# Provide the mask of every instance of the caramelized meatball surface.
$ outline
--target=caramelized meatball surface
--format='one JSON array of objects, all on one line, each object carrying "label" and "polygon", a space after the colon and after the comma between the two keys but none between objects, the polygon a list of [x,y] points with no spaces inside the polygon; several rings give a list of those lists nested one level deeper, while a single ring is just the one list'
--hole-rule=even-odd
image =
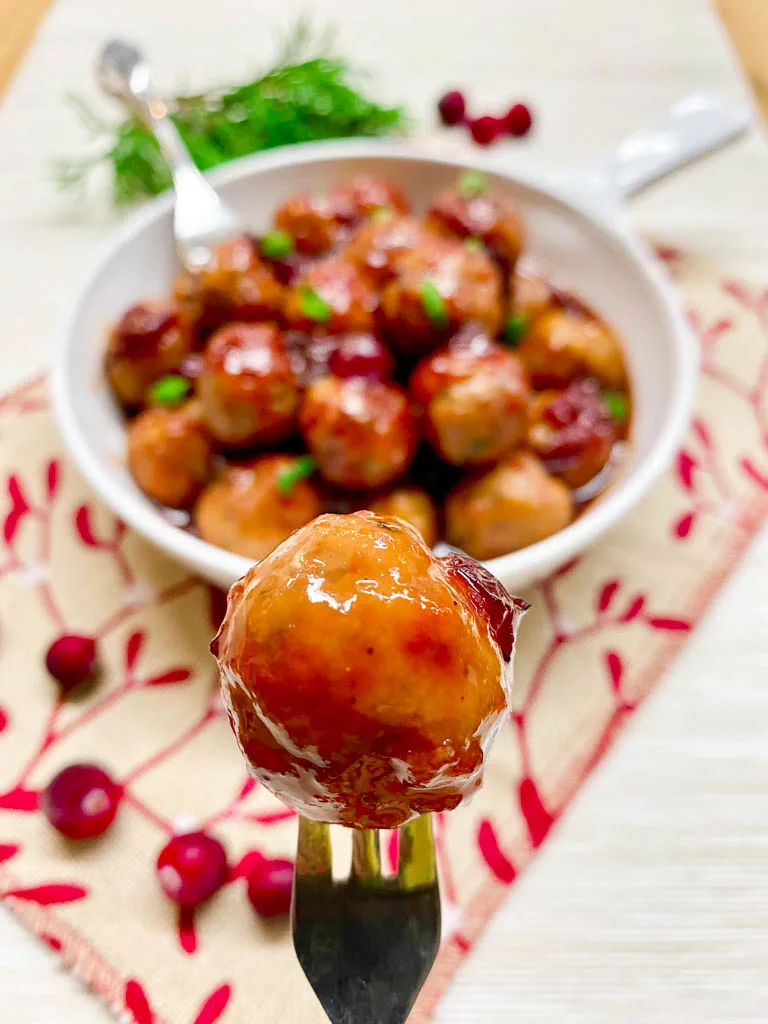
[{"label": "caramelized meatball surface", "polygon": [[340,258],[328,257],[311,266],[288,292],[284,310],[285,319],[291,327],[301,330],[321,328],[329,334],[370,332],[374,329],[378,295],[369,281],[351,264]]},{"label": "caramelized meatball surface", "polygon": [[330,201],[340,206],[346,204],[353,210],[356,217],[366,216],[381,210],[386,210],[401,214],[409,213],[410,204],[402,189],[387,179],[371,176],[359,175],[335,187],[329,194]]},{"label": "caramelized meatball surface", "polygon": [[526,372],[521,362],[506,349],[479,336],[468,343],[453,343],[427,357],[415,368],[409,386],[412,398],[423,407],[426,436],[440,456],[454,465],[480,465],[496,461],[513,448],[524,437],[527,425],[526,414],[530,393]]},{"label": "caramelized meatball surface", "polygon": [[344,258],[381,285],[397,273],[405,255],[423,244],[430,236],[423,222],[415,217],[405,216],[393,216],[380,219],[371,219],[360,226],[350,239],[344,251]]},{"label": "caramelized meatball surface", "polygon": [[528,328],[516,353],[528,369],[534,388],[564,387],[574,378],[594,377],[606,388],[622,388],[626,382],[624,365],[620,344],[614,332],[600,319],[577,310],[556,307],[540,314]]},{"label": "caramelized meatball surface", "polygon": [[564,391],[545,391],[537,395],[529,408],[528,445],[540,456],[549,472],[561,478],[572,488],[579,488],[594,478],[607,465],[614,443],[619,439],[620,429],[602,399],[598,385],[592,379],[572,383]]},{"label": "caramelized meatball surface", "polygon": [[522,548],[546,538],[567,526],[573,520],[574,508],[571,492],[563,482],[549,475],[538,458],[529,452],[520,451],[481,476],[463,481],[448,495],[445,508],[447,541],[479,559],[490,559]]},{"label": "caramelized meatball surface", "polygon": [[208,341],[197,385],[204,418],[213,437],[225,447],[240,447],[281,440],[294,429],[299,401],[299,384],[278,328],[273,324],[232,323],[216,331]]},{"label": "caramelized meatball surface", "polygon": [[493,254],[501,258],[508,270],[513,270],[524,244],[525,236],[523,225],[515,204],[503,195],[490,191],[483,185],[477,189],[462,187],[461,183],[440,193],[427,212],[426,225],[432,229],[463,238],[471,237],[480,239]]},{"label": "caramelized meatball surface", "polygon": [[159,377],[176,372],[193,347],[193,338],[186,319],[174,302],[159,300],[134,304],[122,317],[109,336],[106,355],[106,371],[112,390],[121,403],[130,408],[140,407],[144,402],[147,389]]},{"label": "caramelized meatball surface", "polygon": [[201,495],[194,512],[194,523],[203,540],[258,562],[265,557],[296,529],[312,520],[321,510],[321,499],[317,487],[309,479],[297,479],[286,485],[296,467],[298,457],[289,455],[268,455],[244,464],[230,464],[220,479],[210,484]]},{"label": "caramelized meatball surface", "polygon": [[531,321],[557,302],[556,297],[553,290],[543,277],[530,271],[518,269],[510,281],[510,313],[525,317],[527,321]]},{"label": "caramelized meatball surface", "polygon": [[321,474],[328,482],[352,489],[370,489],[385,485],[402,474],[412,459],[416,448],[416,431],[407,396],[398,386],[369,377],[353,377],[342,379],[329,375],[313,383],[305,394],[300,413],[300,426],[308,448],[316,460]]},{"label": "caramelized meatball surface", "polygon": [[151,408],[141,413],[127,427],[128,465],[133,478],[144,493],[162,505],[178,509],[190,507],[211,475],[213,451],[212,443],[202,420],[199,402],[194,400],[177,409]]},{"label": "caramelized meatball surface", "polygon": [[431,547],[438,541],[437,512],[433,501],[425,490],[416,486],[402,486],[379,495],[367,503],[366,509],[385,517],[396,517],[404,520],[416,528],[426,544]]},{"label": "caramelized meatball surface", "polygon": [[497,333],[501,320],[501,275],[493,261],[484,253],[468,249],[461,244],[435,235],[427,238],[421,246],[404,254],[400,260],[398,274],[382,291],[380,310],[382,321],[393,346],[408,355],[423,355],[439,346],[464,323],[475,320],[492,335]]},{"label": "caramelized meatball surface", "polygon": [[436,558],[409,524],[365,512],[344,516],[323,515],[297,532],[231,587],[225,619],[211,647],[219,661],[223,695],[235,734],[250,771],[278,797],[306,817],[361,828],[393,828],[424,812],[452,809],[481,785],[484,754],[508,713],[515,631],[524,603],[511,598],[498,582],[478,564],[461,557]]}]

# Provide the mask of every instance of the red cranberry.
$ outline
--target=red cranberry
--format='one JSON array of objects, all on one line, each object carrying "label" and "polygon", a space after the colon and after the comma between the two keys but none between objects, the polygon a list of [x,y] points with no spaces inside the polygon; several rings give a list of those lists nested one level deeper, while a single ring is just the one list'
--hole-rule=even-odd
[{"label": "red cranberry", "polygon": [[269,265],[275,277],[279,283],[286,287],[292,284],[300,274],[306,262],[302,257],[297,254],[293,254],[282,258],[270,261]]},{"label": "red cranberry", "polygon": [[60,771],[50,782],[41,794],[41,807],[51,825],[64,836],[76,840],[93,838],[105,832],[114,821],[122,793],[121,787],[101,768],[92,764],[73,764]]},{"label": "red cranberry", "polygon": [[532,115],[529,107],[521,103],[517,103],[511,107],[504,119],[504,130],[509,134],[518,137],[525,136],[530,130],[532,126]]},{"label": "red cranberry", "polygon": [[339,377],[369,376],[384,380],[390,378],[394,370],[394,358],[388,349],[373,334],[350,334],[341,340],[340,344],[330,355],[329,368],[333,374]]},{"label": "red cranberry", "polygon": [[545,458],[562,459],[581,454],[591,441],[605,440],[610,446],[617,433],[616,424],[602,399],[599,386],[595,380],[573,381],[550,402],[544,412],[543,418],[554,430],[551,442],[540,454]]},{"label": "red cranberry", "polygon": [[444,94],[440,99],[438,103],[438,109],[441,120],[446,125],[451,126],[459,124],[464,120],[466,108],[465,98],[461,92],[456,90],[452,90]]},{"label": "red cranberry", "polygon": [[56,639],[48,648],[45,661],[48,672],[60,685],[63,691],[67,692],[88,679],[93,675],[96,665],[96,644],[93,638],[72,634],[64,634]]},{"label": "red cranberry", "polygon": [[519,615],[529,607],[527,603],[521,599],[511,596],[495,576],[490,573],[484,566],[471,557],[457,553],[445,556],[442,560],[448,572],[463,584],[474,608],[487,624],[495,641],[498,645],[504,660],[509,662],[514,648],[515,630]]},{"label": "red cranberry", "polygon": [[282,859],[265,859],[257,863],[248,875],[247,884],[247,892],[248,898],[256,912],[262,917],[271,918],[287,914],[290,910],[294,868],[292,861]]},{"label": "red cranberry", "polygon": [[475,119],[469,122],[469,126],[472,137],[476,143],[483,146],[487,146],[493,143],[499,135],[501,127],[500,121],[496,118],[490,115],[486,115]]},{"label": "red cranberry", "polygon": [[174,836],[160,852],[157,862],[157,868],[160,885],[167,896],[182,907],[193,907],[202,903],[214,894],[226,881],[228,873],[226,853],[221,843],[213,837],[203,832],[199,831]]}]

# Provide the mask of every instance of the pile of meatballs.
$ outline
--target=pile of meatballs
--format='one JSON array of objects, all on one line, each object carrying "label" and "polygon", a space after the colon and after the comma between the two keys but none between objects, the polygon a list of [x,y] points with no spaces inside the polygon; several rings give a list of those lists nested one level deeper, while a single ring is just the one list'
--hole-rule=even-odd
[{"label": "pile of meatballs", "polygon": [[431,546],[441,540],[485,560],[534,544],[567,526],[610,477],[628,430],[629,402],[626,370],[619,341],[612,329],[584,305],[519,265],[526,235],[518,211],[507,197],[490,189],[482,175],[469,171],[436,198],[422,217],[414,215],[402,190],[387,180],[363,176],[343,183],[324,196],[292,195],[274,212],[274,228],[259,236],[242,235],[218,246],[202,271],[180,273],[170,298],[140,302],[129,309],[109,333],[105,364],[111,390],[127,414],[128,466],[139,489],[206,541],[255,561],[320,513],[368,510],[408,520]]}]

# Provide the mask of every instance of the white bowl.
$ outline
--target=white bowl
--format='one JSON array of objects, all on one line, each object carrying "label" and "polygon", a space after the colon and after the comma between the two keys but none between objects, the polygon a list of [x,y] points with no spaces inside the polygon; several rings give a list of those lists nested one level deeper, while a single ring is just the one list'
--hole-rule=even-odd
[{"label": "white bowl", "polygon": [[[613,158],[601,171],[553,182],[491,172],[492,183],[508,192],[521,206],[529,235],[528,254],[559,285],[576,293],[613,325],[622,339],[631,375],[634,413],[629,457],[617,481],[570,526],[544,541],[486,563],[507,587],[519,587],[542,576],[582,551],[628,512],[670,462],[690,414],[697,369],[696,348],[685,321],[662,274],[628,228],[618,198],[668,168],[670,160],[649,169],[638,165],[635,155],[630,159]],[[171,227],[172,195],[166,195],[143,206],[104,248],[64,324],[56,356],[53,378],[54,405],[64,440],[84,476],[112,510],[148,540],[207,579],[225,588],[248,569],[249,560],[213,546],[171,524],[138,489],[125,466],[125,422],[102,373],[106,328],[120,312],[137,300],[168,293],[177,266]],[[418,209],[455,178],[462,161],[430,155],[404,143],[354,140],[289,147],[238,161],[210,177],[221,193],[256,233],[268,225],[273,208],[289,193],[302,189],[320,190],[352,174],[369,172],[384,175],[403,187]],[[677,164],[691,156],[691,143],[678,134]]]}]

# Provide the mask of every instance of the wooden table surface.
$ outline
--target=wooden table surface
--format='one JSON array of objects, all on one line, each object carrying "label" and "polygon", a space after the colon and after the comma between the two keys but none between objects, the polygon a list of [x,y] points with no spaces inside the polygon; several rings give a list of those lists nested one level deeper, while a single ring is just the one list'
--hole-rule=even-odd
[{"label": "wooden table surface", "polygon": [[[439,1009],[439,1024],[711,1024],[768,1022],[768,637],[766,630],[768,535],[763,532],[682,656],[598,770],[469,957]],[[472,4],[425,0],[401,6],[380,0],[281,0],[221,0],[212,8],[176,0],[59,0],[50,11],[0,107],[0,228],[2,232],[4,344],[0,388],[44,367],[61,313],[113,219],[98,205],[75,211],[55,197],[45,171],[49,157],[76,149],[79,140],[60,98],[65,91],[89,92],[92,57],[103,39],[117,32],[142,41],[173,82],[234,78],[268,55],[275,31],[307,8],[342,26],[342,46],[425,119],[437,92],[456,77],[472,86],[480,101],[499,104],[523,86],[543,115],[535,140],[510,151],[521,164],[585,161],[654,117],[681,94],[703,89],[743,99],[747,93],[738,67],[708,0],[646,0],[641,6],[608,0],[474,0]],[[637,226],[648,234],[717,260],[732,272],[768,279],[768,146],[757,132],[750,139],[650,191],[632,207]],[[7,915],[0,914],[0,1020],[5,1024],[103,1024],[108,1018],[100,1005]],[[768,42],[768,0],[719,0],[750,68],[758,78]],[[9,79],[46,0],[0,0],[0,87]]]}]

